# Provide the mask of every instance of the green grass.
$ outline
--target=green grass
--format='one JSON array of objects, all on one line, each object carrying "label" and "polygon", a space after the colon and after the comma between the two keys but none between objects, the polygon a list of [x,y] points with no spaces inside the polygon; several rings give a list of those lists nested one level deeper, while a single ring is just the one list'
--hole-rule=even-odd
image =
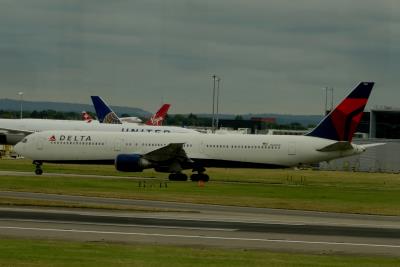
[{"label": "green grass", "polygon": [[399,258],[341,255],[311,255],[291,253],[276,253],[259,250],[227,249],[195,247],[162,246],[158,245],[134,245],[99,242],[94,243],[88,242],[72,242],[48,240],[12,239],[4,238],[0,240],[0,266],[83,266],[87,267],[94,266],[98,267],[105,266],[161,266],[165,267],[196,266],[270,266],[375,266],[400,266]]},{"label": "green grass", "polygon": [[[396,174],[336,172],[328,172],[304,170],[266,170],[244,169],[208,169],[212,180],[201,188],[196,183],[188,182],[169,182],[167,187],[160,188],[160,182],[164,183],[166,181],[159,178],[146,182],[146,188],[139,187],[139,181],[128,179],[100,179],[76,177],[62,177],[30,176],[26,177],[12,176],[0,177],[0,190],[10,190],[65,194],[143,199],[231,205],[325,211],[372,214],[400,215],[400,175]],[[118,174],[111,166],[101,166],[59,165],[46,164],[45,168],[55,172],[65,172],[69,173],[81,170],[81,173],[109,175]],[[0,170],[8,168],[15,169],[34,169],[28,161],[0,160]],[[139,174],[146,177],[166,177],[166,174],[160,174],[149,170]]]}]

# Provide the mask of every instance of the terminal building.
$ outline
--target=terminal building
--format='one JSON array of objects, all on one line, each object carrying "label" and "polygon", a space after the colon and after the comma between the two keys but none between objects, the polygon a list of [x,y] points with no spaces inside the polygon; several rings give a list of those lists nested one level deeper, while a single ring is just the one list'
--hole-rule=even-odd
[{"label": "terminal building", "polygon": [[[325,170],[359,171],[378,172],[400,173],[400,109],[388,107],[376,107],[367,112],[364,113],[362,120],[357,130],[357,135],[353,141],[355,144],[381,143],[385,143],[385,145],[373,147],[369,149],[365,152],[359,155],[349,157],[335,160],[328,162],[323,162],[319,164],[320,169]],[[364,138],[356,138],[360,136]]]}]

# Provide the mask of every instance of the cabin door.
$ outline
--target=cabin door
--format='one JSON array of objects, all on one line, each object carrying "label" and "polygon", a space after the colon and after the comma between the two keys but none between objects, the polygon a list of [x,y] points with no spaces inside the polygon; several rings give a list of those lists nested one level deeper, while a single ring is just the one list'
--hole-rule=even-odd
[{"label": "cabin door", "polygon": [[123,143],[123,139],[119,139],[115,141],[114,146],[114,151],[120,152],[122,148]]},{"label": "cabin door", "polygon": [[296,142],[289,142],[288,145],[288,155],[296,155]]}]

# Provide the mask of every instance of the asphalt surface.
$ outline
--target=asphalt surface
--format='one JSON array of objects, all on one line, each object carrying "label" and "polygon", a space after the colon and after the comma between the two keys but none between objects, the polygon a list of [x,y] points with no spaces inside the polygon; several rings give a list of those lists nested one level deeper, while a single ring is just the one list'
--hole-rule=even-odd
[{"label": "asphalt surface", "polygon": [[147,243],[186,245],[195,245],[225,247],[266,249],[270,250],[327,253],[374,254],[400,256],[400,216],[375,216],[303,211],[209,205],[155,201],[74,196],[21,192],[6,192],[0,192],[1,197],[13,197],[30,199],[51,200],[79,203],[124,205],[173,210],[173,212],[135,212],[24,208],[0,208],[0,235],[40,238],[55,238],[72,240],[91,241],[142,242]]},{"label": "asphalt surface", "polygon": [[[59,173],[45,172],[41,175],[43,176],[50,177],[70,177],[91,178],[97,178],[97,179],[101,178],[112,179],[131,179],[150,180],[154,180],[154,178],[144,177],[124,176],[108,175],[104,175],[98,176],[100,175],[82,174],[77,174]],[[32,172],[20,171],[0,171],[0,176],[34,176],[34,165],[32,165]]]}]

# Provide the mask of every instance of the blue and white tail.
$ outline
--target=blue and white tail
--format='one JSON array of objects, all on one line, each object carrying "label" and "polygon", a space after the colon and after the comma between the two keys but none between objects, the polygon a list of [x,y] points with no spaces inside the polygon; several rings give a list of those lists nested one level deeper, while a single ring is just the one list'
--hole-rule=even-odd
[{"label": "blue and white tail", "polygon": [[92,101],[95,109],[96,110],[96,114],[100,123],[115,124],[122,124],[121,120],[118,117],[114,111],[105,103],[101,97],[97,96],[91,96]]}]

